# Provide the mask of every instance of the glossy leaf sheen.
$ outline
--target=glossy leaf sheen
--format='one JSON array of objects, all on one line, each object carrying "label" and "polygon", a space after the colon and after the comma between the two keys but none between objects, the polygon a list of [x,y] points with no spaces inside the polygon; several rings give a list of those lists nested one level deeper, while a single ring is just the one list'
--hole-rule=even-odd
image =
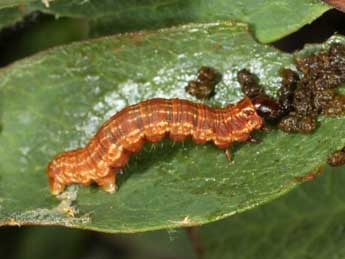
[{"label": "glossy leaf sheen", "polygon": [[[317,18],[331,7],[318,0],[274,0],[276,1],[266,0],[259,1],[253,0],[174,0],[152,0],[148,1],[128,0],[56,0],[52,1],[30,0],[23,1],[13,0],[6,0],[0,4],[0,8],[9,7],[0,12],[0,18],[10,12],[10,6],[15,8],[11,12],[21,12],[24,14],[30,11],[39,11],[53,14],[59,17],[62,16],[90,19],[91,29],[91,35],[102,35],[141,29],[164,27],[189,22],[210,22],[218,20],[237,20],[249,23],[252,27],[258,40],[262,42],[271,42],[281,38],[297,30]],[[49,1],[49,7],[46,6]],[[23,7],[18,9],[17,6]]]},{"label": "glossy leaf sheen", "polygon": [[222,151],[211,145],[198,145],[188,142],[173,145],[170,141],[154,145],[146,145],[143,151],[132,157],[122,176],[119,176],[119,191],[112,196],[95,187],[68,188],[69,200],[65,198],[62,203],[49,193],[45,169],[48,162],[56,153],[84,145],[100,125],[116,112],[129,104],[154,97],[193,99],[185,93],[184,88],[188,80],[195,78],[198,68],[203,65],[212,66],[223,73],[223,81],[217,85],[216,94],[209,105],[224,105],[242,98],[236,78],[236,72],[245,67],[257,74],[269,92],[274,92],[279,85],[278,69],[291,65],[293,57],[257,43],[249,34],[245,25],[228,23],[209,24],[184,26],[161,31],[112,37],[60,47],[14,64],[1,72],[0,79],[1,98],[0,173],[0,224],[53,224],[92,229],[109,232],[132,232],[201,224],[217,220],[262,204],[279,196],[293,188],[296,184],[294,177],[303,175],[322,165],[330,152],[345,145],[344,119],[321,119],[321,127],[312,135],[287,134],[277,131],[256,134],[261,144],[238,144],[233,146],[233,164],[227,161]]}]

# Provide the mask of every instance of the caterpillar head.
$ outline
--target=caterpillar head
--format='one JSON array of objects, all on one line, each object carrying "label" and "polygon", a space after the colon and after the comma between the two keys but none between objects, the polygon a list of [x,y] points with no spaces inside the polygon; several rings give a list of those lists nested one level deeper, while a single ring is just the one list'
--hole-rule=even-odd
[{"label": "caterpillar head", "polygon": [[237,108],[235,112],[238,119],[239,117],[244,124],[245,125],[241,125],[242,127],[246,129],[247,133],[249,133],[253,131],[253,130],[260,129],[263,125],[264,121],[262,117],[260,116],[259,115],[256,109],[251,100],[247,97],[246,97],[236,104],[236,108]]}]

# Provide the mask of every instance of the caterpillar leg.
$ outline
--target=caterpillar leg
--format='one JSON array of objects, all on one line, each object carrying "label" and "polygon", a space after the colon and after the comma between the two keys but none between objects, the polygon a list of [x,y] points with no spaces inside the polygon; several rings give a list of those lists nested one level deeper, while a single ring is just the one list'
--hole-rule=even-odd
[{"label": "caterpillar leg", "polygon": [[261,131],[269,133],[270,132],[273,130],[272,128],[264,124],[263,125],[260,129]]},{"label": "caterpillar leg", "polygon": [[[224,150],[224,152],[225,156],[228,161],[231,161],[231,154],[230,147],[230,143],[226,143],[219,141],[216,140],[214,143],[217,147],[223,150]],[[194,142],[198,143],[197,141]]]},{"label": "caterpillar leg", "polygon": [[247,141],[251,143],[259,143],[260,141],[260,140],[256,138],[251,135],[250,136]]},{"label": "caterpillar leg", "polygon": [[109,193],[114,193],[116,190],[116,174],[113,172],[111,172],[104,177],[97,179],[96,182],[103,190]]},{"label": "caterpillar leg", "polygon": [[228,148],[226,149],[225,149],[224,153],[228,161],[231,161],[231,152]]}]

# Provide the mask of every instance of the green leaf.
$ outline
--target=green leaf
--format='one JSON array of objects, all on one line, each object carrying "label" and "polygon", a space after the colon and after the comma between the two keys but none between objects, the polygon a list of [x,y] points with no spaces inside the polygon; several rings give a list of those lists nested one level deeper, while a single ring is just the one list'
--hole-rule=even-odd
[{"label": "green leaf", "polygon": [[19,33],[14,37],[10,38],[7,42],[3,44],[2,49],[1,64],[7,64],[45,49],[58,45],[63,45],[75,41],[79,41],[88,38],[88,34],[89,30],[88,26],[88,22],[82,19],[76,19],[64,18],[56,19],[49,17],[38,23],[34,22],[26,28],[23,34]]},{"label": "green leaf", "polygon": [[4,9],[0,9],[0,30],[4,28],[12,26],[16,23],[22,20],[27,13],[19,8],[6,8]]},{"label": "green leaf", "polygon": [[24,0],[26,1],[18,0],[2,0],[0,4],[0,8],[5,8],[17,6],[25,4],[29,4],[34,2],[38,2],[38,0]]},{"label": "green leaf", "polygon": [[[13,1],[8,0],[1,4],[0,7],[14,6],[25,3],[25,10],[40,11],[53,14],[57,16],[64,16],[90,19],[92,31],[92,35],[102,35],[141,29],[164,27],[189,22],[210,22],[220,20],[226,21],[231,20],[237,20],[249,23],[253,29],[258,40],[262,42],[271,42],[281,38],[295,31],[319,17],[331,7],[318,0],[292,0],[288,1],[278,0],[273,1],[269,0],[255,1],[257,0],[196,0],[168,0],[152,0],[148,1],[128,0],[91,0],[87,1],[83,0],[67,0],[41,1],[37,0]],[[49,2],[49,7],[42,2]]]},{"label": "green leaf", "polygon": [[344,258],[345,254],[344,226],[345,208],[344,210],[345,195],[344,191],[345,173],[344,168],[326,170],[323,176],[311,182],[304,184],[287,195],[271,203],[254,210],[233,217],[201,228],[201,234],[206,254],[205,258],[283,258]]},{"label": "green leaf", "polygon": [[[185,93],[184,88],[188,80],[195,78],[197,69],[203,65],[212,66],[223,73],[223,80],[216,88],[217,93],[209,105],[224,105],[239,99],[241,95],[235,74],[244,67],[256,73],[272,94],[279,86],[278,70],[282,67],[292,66],[292,56],[280,52],[273,48],[259,44],[252,38],[245,25],[232,23],[213,23],[209,24],[183,26],[155,32],[145,32],[112,37],[60,47],[14,64],[0,73],[1,102],[0,169],[0,224],[50,224],[92,229],[109,232],[133,232],[202,224],[221,219],[267,202],[291,190],[296,184],[294,177],[303,175],[321,166],[330,152],[345,145],[344,119],[320,119],[320,128],[312,135],[287,134],[277,131],[257,135],[263,141],[259,144],[237,144],[232,147],[234,162],[229,164],[222,152],[211,145],[196,145],[189,142],[174,145],[169,141],[151,146],[147,145],[138,155],[131,157],[129,165],[124,168],[125,175],[119,177],[119,191],[111,196],[98,188],[70,188],[60,202],[49,193],[45,169],[52,156],[59,152],[84,145],[100,125],[116,112],[129,104],[154,97],[179,98],[193,99]],[[332,39],[343,41],[343,37]]]}]

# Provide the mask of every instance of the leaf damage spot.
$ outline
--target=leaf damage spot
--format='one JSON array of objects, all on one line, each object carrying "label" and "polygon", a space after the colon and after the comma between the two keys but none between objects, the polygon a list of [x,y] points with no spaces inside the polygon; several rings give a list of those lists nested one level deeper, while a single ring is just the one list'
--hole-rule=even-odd
[{"label": "leaf damage spot", "polygon": [[324,168],[320,166],[321,167],[319,167],[305,175],[304,176],[294,177],[294,181],[297,182],[303,182],[310,181],[314,180],[317,176],[322,175],[324,172]]},{"label": "leaf damage spot", "polygon": [[337,166],[341,166],[345,165],[345,147],[344,147],[340,150],[338,150],[333,153],[328,157],[327,162],[330,166],[336,167]]},{"label": "leaf damage spot", "polygon": [[79,215],[79,211],[77,207],[73,204],[77,198],[77,186],[72,186],[65,192],[57,197],[62,201],[55,207],[50,209],[44,208],[39,208],[32,210],[25,211],[19,214],[14,212],[9,218],[10,219],[0,222],[0,225],[18,226],[27,225],[33,225],[37,224],[42,225],[57,225],[72,226],[74,225],[90,223],[91,221],[90,215],[88,214]]},{"label": "leaf damage spot", "polygon": [[67,216],[74,217],[79,214],[79,210],[73,204],[73,203],[77,198],[77,191],[76,186],[71,186],[71,188],[69,188],[69,190],[62,194],[57,197],[60,201],[61,200],[60,204],[55,208],[55,210],[60,212],[66,214]]}]

